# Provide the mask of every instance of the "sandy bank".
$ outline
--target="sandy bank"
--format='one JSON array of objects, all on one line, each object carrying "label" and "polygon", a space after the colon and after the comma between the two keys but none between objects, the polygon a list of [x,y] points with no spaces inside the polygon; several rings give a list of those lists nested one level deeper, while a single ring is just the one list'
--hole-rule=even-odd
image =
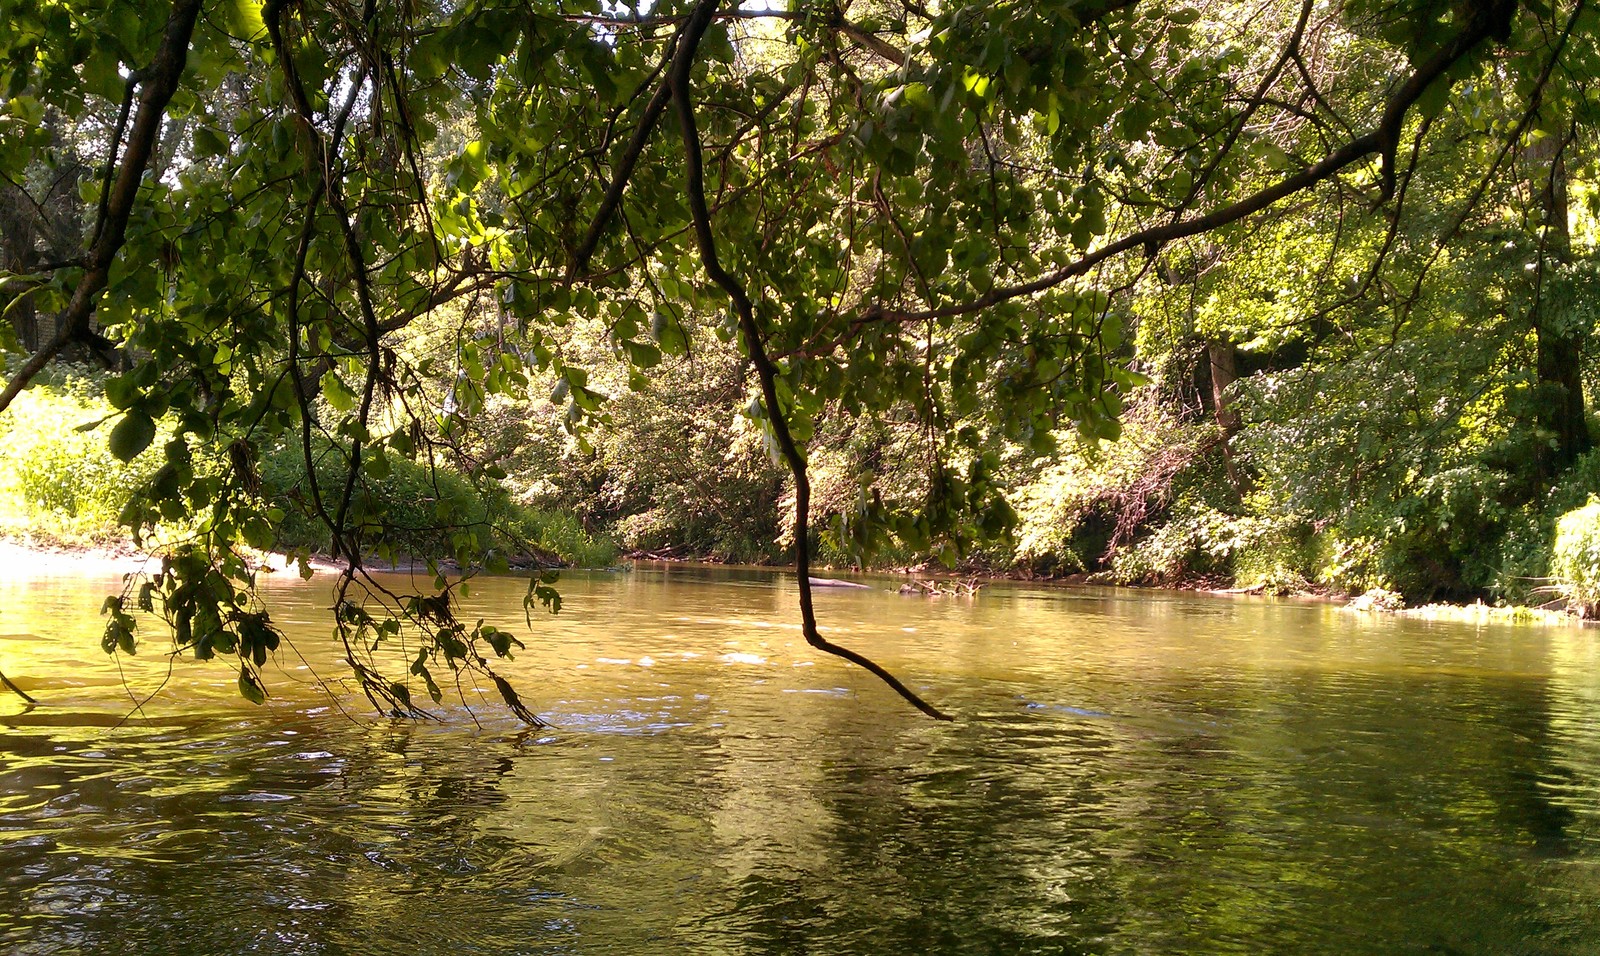
[{"label": "sandy bank", "polygon": [[[160,556],[140,551],[127,544],[89,547],[70,547],[14,540],[0,540],[0,575],[19,576],[46,576],[66,574],[121,574],[160,570]],[[270,553],[261,557],[258,567],[277,572],[289,571],[297,574],[297,566],[282,554]],[[342,566],[321,556],[314,556],[309,563],[315,573],[342,571]],[[388,570],[387,566],[373,566],[372,570]]]}]

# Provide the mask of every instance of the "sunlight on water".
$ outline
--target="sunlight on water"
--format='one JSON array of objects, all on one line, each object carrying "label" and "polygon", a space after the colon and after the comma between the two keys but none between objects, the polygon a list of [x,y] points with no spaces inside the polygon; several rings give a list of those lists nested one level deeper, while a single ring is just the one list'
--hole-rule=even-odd
[{"label": "sunlight on water", "polygon": [[0,669],[42,702],[35,710],[0,696],[0,950],[10,953],[799,953],[1582,952],[1600,950],[1600,668],[1594,630],[1474,628],[1355,618],[1325,606],[1108,591],[991,587],[974,599],[925,599],[876,590],[819,592],[818,609],[830,637],[874,656],[961,720],[948,726],[923,719],[860,671],[806,647],[793,623],[791,578],[758,572],[651,567],[567,577],[564,613],[523,621],[519,581],[478,581],[462,614],[517,630],[528,647],[505,672],[553,728],[525,729],[473,691],[426,723],[375,719],[347,686],[330,643],[326,582],[277,581],[268,592],[299,653],[283,655],[264,708],[239,701],[227,667],[168,661],[153,632],[137,658],[115,661],[99,654],[96,609],[115,577],[0,577]]}]

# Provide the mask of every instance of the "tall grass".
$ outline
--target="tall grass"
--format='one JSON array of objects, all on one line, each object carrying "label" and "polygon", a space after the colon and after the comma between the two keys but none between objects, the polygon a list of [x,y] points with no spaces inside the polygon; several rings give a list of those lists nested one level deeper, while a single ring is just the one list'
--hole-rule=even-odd
[{"label": "tall grass", "polygon": [[117,520],[130,489],[146,481],[160,465],[164,435],[152,443],[152,448],[127,465],[117,460],[108,449],[107,436],[113,414],[93,374],[70,366],[54,371],[51,380],[23,391],[0,417],[0,534],[67,546],[109,545],[125,535]]},{"label": "tall grass", "polygon": [[[106,438],[117,414],[104,397],[99,371],[70,365],[51,370],[47,379],[24,391],[0,417],[0,536],[65,547],[109,546],[126,542],[128,533],[118,520],[131,492],[145,486],[163,462],[161,449],[171,433],[165,424],[148,450],[126,465],[111,455]],[[387,477],[358,484],[369,513],[383,516],[384,526],[371,528],[367,538],[374,552],[418,560],[455,558],[454,528],[441,526],[439,504],[483,546],[514,562],[602,567],[614,563],[617,549],[609,539],[589,533],[572,513],[521,506],[496,484],[477,486],[453,470],[396,458]],[[281,448],[267,452],[261,463],[263,493],[284,511],[277,542],[282,549],[318,551],[327,548],[328,535],[309,513],[304,459],[297,448]],[[317,475],[324,489],[342,489],[346,474],[343,456],[331,446],[323,446],[317,454]]]}]

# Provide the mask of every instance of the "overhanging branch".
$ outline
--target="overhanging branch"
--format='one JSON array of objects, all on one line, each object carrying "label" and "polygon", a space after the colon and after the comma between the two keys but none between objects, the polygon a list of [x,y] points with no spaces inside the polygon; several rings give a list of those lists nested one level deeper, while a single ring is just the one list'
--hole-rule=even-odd
[{"label": "overhanging branch", "polygon": [[758,376],[772,432],[796,484],[795,551],[803,636],[809,645],[859,665],[881,679],[906,700],[927,715],[943,721],[953,719],[921,698],[883,667],[860,653],[822,638],[816,622],[809,577],[809,506],[810,490],[806,461],[791,433],[777,393],[777,369],[766,352],[754,305],[743,285],[722,266],[719,259],[705,195],[702,147],[689,91],[695,50],[716,11],[716,0],[701,0],[694,10],[674,58],[670,81],[683,135],[685,151],[686,190],[702,265],[709,277],[729,295]]},{"label": "overhanging branch", "polygon": [[165,110],[177,88],[186,65],[187,52],[201,6],[201,0],[175,0],[160,47],[144,75],[138,106],[122,163],[99,215],[84,273],[58,323],[56,334],[13,375],[0,397],[2,412],[41,371],[72,342],[104,343],[92,330],[91,319],[101,292],[108,286],[110,267],[125,243],[127,227],[143,178],[163,125]]},{"label": "overhanging branch", "polygon": [[[1203,215],[1142,229],[1104,246],[1051,273],[1023,283],[998,288],[969,301],[913,312],[873,306],[863,312],[859,321],[880,320],[914,322],[969,314],[1007,301],[1043,292],[1083,275],[1110,259],[1135,249],[1155,250],[1175,240],[1216,230],[1268,208],[1287,197],[1321,183],[1347,167],[1377,154],[1382,160],[1381,196],[1386,202],[1395,188],[1395,157],[1406,116],[1425,91],[1485,39],[1498,34],[1498,19],[1491,15],[1477,15],[1408,77],[1389,99],[1378,126],[1324,157],[1321,161],[1229,205]],[[1515,7],[1515,0],[1491,0],[1496,8]]]}]

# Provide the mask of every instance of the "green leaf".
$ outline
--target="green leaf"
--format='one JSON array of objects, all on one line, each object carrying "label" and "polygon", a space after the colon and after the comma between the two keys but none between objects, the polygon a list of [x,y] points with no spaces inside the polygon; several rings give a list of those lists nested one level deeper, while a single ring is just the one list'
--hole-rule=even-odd
[{"label": "green leaf", "polygon": [[662,351],[654,345],[630,340],[622,343],[628,354],[629,361],[635,366],[641,369],[649,369],[658,365],[662,358]]},{"label": "green leaf", "polygon": [[1427,118],[1437,117],[1445,108],[1449,102],[1451,91],[1451,86],[1447,79],[1441,78],[1432,82],[1416,100],[1416,108],[1420,115]]},{"label": "green leaf", "polygon": [[390,447],[403,456],[409,458],[415,454],[415,443],[408,429],[401,429],[389,436],[388,443]]},{"label": "green leaf", "polygon": [[109,439],[110,450],[117,459],[125,463],[129,463],[151,444],[156,434],[156,426],[154,421],[143,409],[136,408],[129,411],[113,430]]},{"label": "green leaf", "polygon": [[124,375],[108,379],[105,384],[105,392],[108,402],[115,408],[120,410],[129,408],[134,404],[138,396],[138,387],[129,376]]},{"label": "green leaf", "polygon": [[656,340],[664,354],[677,357],[687,354],[689,345],[687,333],[680,322],[674,317],[657,311],[652,319],[651,334]]},{"label": "green leaf", "polygon": [[120,64],[115,45],[102,38],[95,50],[84,62],[82,68],[85,89],[106,99],[116,101],[122,94],[125,84],[120,74]]},{"label": "green leaf", "polygon": [[259,705],[264,704],[267,695],[265,689],[254,674],[246,667],[241,667],[238,683],[238,688],[242,696],[253,703]]},{"label": "green leaf", "polygon": [[227,0],[222,4],[230,33],[241,39],[252,42],[260,41],[266,38],[267,31],[262,12],[262,5],[254,0]]},{"label": "green leaf", "polygon": [[701,44],[701,49],[712,59],[722,63],[733,63],[735,58],[735,52],[726,24],[718,22],[708,27]]},{"label": "green leaf", "polygon": [[355,407],[358,396],[346,385],[335,371],[330,370],[322,377],[321,384],[323,395],[331,406],[336,410],[342,412],[350,411]]},{"label": "green leaf", "polygon": [[229,145],[227,139],[218,131],[209,127],[201,126],[194,131],[194,150],[197,158],[208,158],[226,155],[229,151]]}]

